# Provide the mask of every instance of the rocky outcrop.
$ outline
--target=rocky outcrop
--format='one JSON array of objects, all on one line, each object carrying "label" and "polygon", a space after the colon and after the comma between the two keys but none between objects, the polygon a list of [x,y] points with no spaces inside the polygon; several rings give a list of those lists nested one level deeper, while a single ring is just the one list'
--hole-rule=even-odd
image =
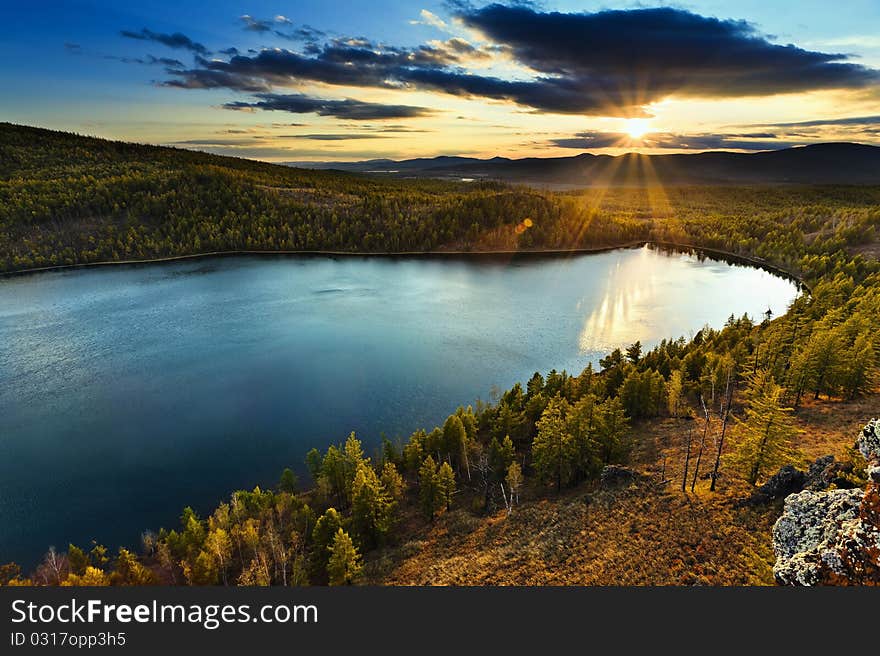
[{"label": "rocky outcrop", "polygon": [[[804,490],[786,497],[783,514],[773,527],[773,538],[777,559],[773,569],[777,582],[788,585],[880,585],[880,422],[873,420],[864,427],[856,445],[867,461],[868,482],[865,489],[838,489],[827,491]],[[830,469],[826,466],[820,466],[817,460],[815,472],[813,466],[807,478],[815,477],[819,484]]]},{"label": "rocky outcrop", "polygon": [[739,506],[766,504],[777,499],[781,499],[804,489],[807,475],[792,465],[786,465],[780,469],[778,473],[772,476],[747,499],[737,504]]},{"label": "rocky outcrop", "polygon": [[807,472],[800,471],[792,465],[785,465],[747,498],[737,503],[737,507],[761,505],[766,504],[804,490],[821,491],[833,486],[840,489],[853,488],[848,476],[852,471],[852,464],[836,461],[833,455],[826,455],[815,460],[809,467]]}]

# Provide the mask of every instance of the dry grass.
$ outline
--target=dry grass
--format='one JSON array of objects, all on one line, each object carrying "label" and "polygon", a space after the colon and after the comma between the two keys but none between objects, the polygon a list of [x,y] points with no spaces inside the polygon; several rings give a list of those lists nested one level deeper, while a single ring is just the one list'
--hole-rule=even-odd
[{"label": "dry grass", "polygon": [[[366,583],[389,585],[765,585],[773,583],[771,528],[779,513],[779,505],[737,509],[734,502],[749,495],[748,485],[732,477],[721,477],[717,493],[709,492],[707,479],[698,480],[694,493],[681,493],[682,433],[689,423],[665,419],[635,427],[641,445],[632,466],[649,475],[648,481],[620,491],[594,491],[585,486],[545,499],[543,490],[535,491],[508,517],[504,510],[488,517],[478,517],[460,509],[441,516],[430,527],[414,517],[408,520],[403,543],[372,554],[365,565]],[[877,412],[878,395],[854,402],[809,401],[797,415],[803,432],[797,445],[805,460],[830,453],[844,460],[861,426]],[[710,437],[700,473],[709,472],[712,462]],[[693,421],[694,436],[698,441],[700,422]],[[666,484],[660,483],[665,460]]]}]

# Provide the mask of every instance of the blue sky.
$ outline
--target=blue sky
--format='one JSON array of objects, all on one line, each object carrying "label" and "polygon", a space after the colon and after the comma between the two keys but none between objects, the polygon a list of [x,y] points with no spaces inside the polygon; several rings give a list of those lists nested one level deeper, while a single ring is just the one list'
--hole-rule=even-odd
[{"label": "blue sky", "polygon": [[757,150],[833,139],[880,144],[880,6],[877,0],[692,2],[673,5],[550,0],[519,9],[489,4],[374,0],[367,2],[168,1],[114,2],[4,2],[0,36],[0,119],[121,139],[176,145],[269,160],[333,160],[449,154],[527,156],[571,155],[580,152],[670,152],[714,149]]}]

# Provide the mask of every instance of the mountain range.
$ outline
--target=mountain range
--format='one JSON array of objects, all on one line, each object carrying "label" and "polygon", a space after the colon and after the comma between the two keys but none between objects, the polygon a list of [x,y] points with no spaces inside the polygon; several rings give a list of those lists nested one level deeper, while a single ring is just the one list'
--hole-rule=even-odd
[{"label": "mountain range", "polygon": [[714,151],[689,154],[662,154],[646,155],[631,153],[615,156],[584,153],[570,157],[513,159],[502,157],[487,159],[447,156],[403,160],[377,159],[354,162],[286,162],[290,166],[409,177],[488,179],[548,186],[595,186],[599,185],[632,186],[663,184],[880,184],[880,147],[853,143],[822,143],[813,145],[752,153]]}]

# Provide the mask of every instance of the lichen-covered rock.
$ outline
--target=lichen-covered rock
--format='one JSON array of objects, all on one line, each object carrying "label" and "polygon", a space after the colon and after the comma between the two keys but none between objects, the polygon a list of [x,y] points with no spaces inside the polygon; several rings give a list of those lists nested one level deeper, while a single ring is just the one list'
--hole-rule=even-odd
[{"label": "lichen-covered rock", "polygon": [[847,475],[852,472],[852,464],[835,461],[834,455],[826,455],[815,460],[810,466],[805,479],[803,488],[815,491],[825,490],[832,486],[839,488],[850,488],[854,485],[848,480]]},{"label": "lichen-covered rock", "polygon": [[[867,460],[870,479],[864,491],[858,489],[822,491],[806,490],[786,498],[783,514],[773,527],[773,539],[777,557],[773,570],[778,583],[792,585],[880,585],[880,438],[877,420],[872,420],[862,431],[856,445]],[[817,460],[816,474],[822,464]]]},{"label": "lichen-covered rock", "polygon": [[777,558],[773,570],[778,583],[790,585],[814,585],[820,583],[822,564],[827,561],[832,562],[836,561],[835,545],[844,523],[858,519],[863,493],[861,489],[818,492],[807,490],[786,497],[783,514],[773,527],[773,540]]},{"label": "lichen-covered rock", "polygon": [[867,473],[869,478],[876,483],[880,483],[880,434],[878,434],[880,420],[872,419],[863,429],[857,441],[856,445],[859,450],[868,463]]}]

